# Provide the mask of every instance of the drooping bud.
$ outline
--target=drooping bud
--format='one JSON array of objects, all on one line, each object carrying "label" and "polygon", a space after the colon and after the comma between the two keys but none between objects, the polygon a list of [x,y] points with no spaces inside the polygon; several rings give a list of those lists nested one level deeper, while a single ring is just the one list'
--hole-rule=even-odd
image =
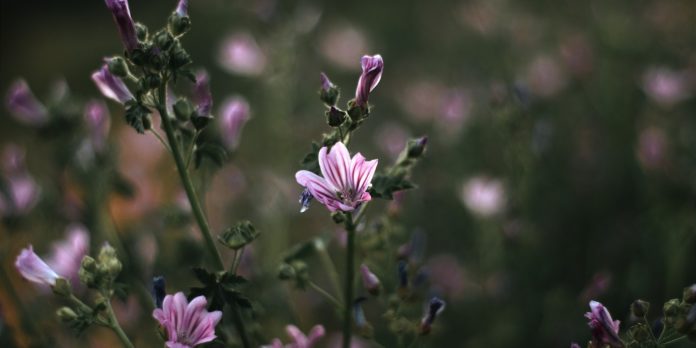
[{"label": "drooping bud", "polygon": [[368,56],[366,55],[361,58],[362,73],[357,84],[355,100],[355,104],[360,107],[367,107],[368,100],[370,93],[378,84],[380,82],[384,67],[384,63],[381,55],[378,54],[373,56]]},{"label": "drooping bud", "polygon": [[220,118],[220,128],[222,139],[228,149],[233,150],[238,146],[240,140],[241,132],[245,124],[250,118],[250,107],[246,100],[241,97],[231,97],[224,102],[221,109]]},{"label": "drooping bud", "polygon": [[445,302],[437,297],[433,297],[426,308],[424,316],[421,321],[420,328],[420,335],[426,335],[430,333],[433,323],[437,316],[444,310],[445,306]]},{"label": "drooping bud", "polygon": [[45,106],[40,102],[36,98],[33,94],[28,85],[24,80],[20,79],[15,81],[11,86],[8,92],[6,99],[7,107],[11,114],[19,121],[28,125],[44,125],[48,120],[49,115]]},{"label": "drooping bud", "polygon": [[344,123],[344,122],[347,117],[347,116],[346,112],[334,106],[331,106],[329,110],[326,113],[327,119],[327,123],[332,127],[337,127]]},{"label": "drooping bud", "polygon": [[33,251],[33,248],[30,244],[29,247],[22,250],[15,262],[15,267],[24,278],[32,282],[39,284],[43,284],[53,286],[57,283],[55,281],[61,277],[51,268]]},{"label": "drooping bud", "polygon": [[191,22],[188,13],[188,0],[180,0],[175,11],[171,14],[168,21],[168,25],[169,29],[173,35],[178,36],[185,34],[189,30],[191,26]]},{"label": "drooping bud", "polygon": [[123,81],[119,78],[111,73],[108,66],[104,64],[101,69],[94,72],[91,77],[103,95],[108,98],[120,103],[123,104],[134,99],[133,95]]},{"label": "drooping bud", "polygon": [[364,288],[371,294],[375,296],[379,295],[380,289],[380,283],[379,279],[375,274],[371,272],[367,265],[363,264],[360,267],[361,276]]},{"label": "drooping bud", "polygon": [[157,276],[153,278],[152,293],[156,308],[162,308],[162,304],[163,300],[166,295],[165,282],[165,278],[162,276]]},{"label": "drooping bud", "polygon": [[321,87],[319,91],[320,98],[326,105],[331,106],[335,106],[336,103],[340,94],[339,88],[331,82],[327,76],[323,73],[324,72],[320,73]]},{"label": "drooping bud", "polygon": [[299,203],[301,204],[300,214],[308,210],[310,206],[313,197],[309,190],[306,187],[301,194],[299,199]]},{"label": "drooping bud", "polygon": [[107,6],[112,13],[115,22],[118,28],[119,34],[127,52],[131,52],[138,47],[138,40],[136,33],[135,25],[131,17],[128,1],[126,0],[105,0]]}]

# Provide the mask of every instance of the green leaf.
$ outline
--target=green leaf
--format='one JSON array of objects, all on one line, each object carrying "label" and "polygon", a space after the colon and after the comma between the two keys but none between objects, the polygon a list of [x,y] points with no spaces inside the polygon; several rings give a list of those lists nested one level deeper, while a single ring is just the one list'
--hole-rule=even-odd
[{"label": "green leaf", "polygon": [[394,175],[376,174],[372,181],[372,187],[368,190],[372,197],[387,199],[392,200],[394,192],[415,188],[416,186],[402,175]]},{"label": "green leaf", "polygon": [[316,142],[312,142],[312,150],[306,154],[301,162],[301,166],[306,170],[316,173],[320,171],[318,160],[318,153],[320,149],[320,145]]},{"label": "green leaf", "polygon": [[218,241],[229,248],[235,250],[239,249],[250,243],[257,238],[260,234],[249,221],[241,221],[234,226],[227,229],[218,237]]},{"label": "green leaf", "polygon": [[126,110],[125,114],[126,122],[138,132],[138,133],[143,134],[145,130],[150,128],[151,122],[149,118],[150,112],[148,108],[137,102],[129,102],[126,106]]}]

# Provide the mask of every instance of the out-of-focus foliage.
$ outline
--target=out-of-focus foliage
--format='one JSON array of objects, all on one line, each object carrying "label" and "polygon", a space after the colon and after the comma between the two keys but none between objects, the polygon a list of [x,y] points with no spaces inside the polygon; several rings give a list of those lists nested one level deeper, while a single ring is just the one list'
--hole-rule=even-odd
[{"label": "out-of-focus foliage", "polygon": [[[293,322],[305,331],[320,322],[330,329],[324,343],[331,341],[340,325],[329,304],[311,291],[300,292],[276,279],[277,267],[289,246],[316,236],[328,236],[328,250],[340,250],[340,236],[319,206],[299,216],[297,198],[301,191],[293,177],[313,138],[328,128],[317,94],[322,70],[339,86],[355,86],[361,54],[381,53],[386,63],[380,87],[370,98],[377,107],[352,144],[367,157],[393,164],[408,137],[429,134],[429,150],[412,177],[420,188],[397,196],[388,209],[398,210],[404,243],[416,229],[428,236],[424,260],[435,292],[449,303],[427,341],[434,347],[560,347],[590,339],[584,316],[589,299],[601,300],[621,322],[629,321],[629,305],[638,297],[655,304],[680,297],[682,288],[696,281],[696,11],[692,0],[598,1],[355,1],[197,0],[190,7],[193,29],[184,40],[196,66],[209,68],[216,117],[228,96],[241,95],[248,100],[252,117],[223,168],[212,176],[201,166],[211,227],[220,234],[240,219],[250,219],[262,233],[245,254],[238,270],[248,281],[244,293],[252,293],[263,342],[282,335],[283,326]],[[154,137],[138,134],[126,125],[120,108],[112,107],[110,140],[115,144],[116,168],[76,171],[74,155],[83,137],[69,123],[40,133],[12,118],[5,107],[0,112],[0,147],[15,143],[26,150],[27,169],[42,190],[36,206],[24,218],[4,220],[0,227],[0,255],[3,269],[31,316],[22,315],[4,278],[0,284],[0,346],[8,346],[11,336],[28,343],[33,326],[65,347],[78,344],[47,308],[56,302],[21,279],[11,265],[16,253],[30,243],[43,254],[71,222],[83,222],[89,230],[120,234],[131,254],[123,272],[147,287],[153,275],[166,275],[169,293],[198,286],[190,265],[204,261],[172,162]],[[99,67],[103,55],[122,51],[110,14],[101,1],[64,1],[12,0],[0,2],[0,90],[6,91],[17,77],[24,77],[39,99],[48,101],[53,81],[65,79],[74,95],[90,98],[100,96],[88,76]],[[115,310],[136,346],[154,346],[154,321],[138,300],[147,301],[142,289],[132,289],[126,300],[115,304]],[[158,24],[175,1],[130,1],[135,20]],[[80,338],[80,344],[117,344],[111,333],[93,329]],[[386,332],[385,321],[365,303],[365,315],[378,332]],[[320,266],[306,270],[322,285],[330,281]],[[388,348],[396,345],[391,336],[375,337]],[[383,277],[397,276],[386,262]],[[105,185],[115,185],[119,192],[102,192]],[[103,209],[92,209],[94,202],[104,201]],[[657,308],[647,317],[658,320]]]}]

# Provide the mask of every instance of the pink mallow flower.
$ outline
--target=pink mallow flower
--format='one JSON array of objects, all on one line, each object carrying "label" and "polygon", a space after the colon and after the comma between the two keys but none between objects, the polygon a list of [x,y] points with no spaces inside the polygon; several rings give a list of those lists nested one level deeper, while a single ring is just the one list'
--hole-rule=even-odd
[{"label": "pink mallow flower", "polygon": [[153,311],[153,317],[163,326],[167,333],[168,337],[166,346],[170,348],[189,348],[212,341],[217,337],[215,334],[215,327],[221,319],[222,315],[221,311],[208,312],[206,308],[207,302],[204,296],[199,296],[195,298],[189,303],[182,291],[173,295],[166,295],[163,301],[162,308],[158,308]]},{"label": "pink mallow flower", "polygon": [[378,55],[370,56],[365,55],[361,59],[362,73],[357,84],[355,102],[359,106],[366,106],[367,104],[370,93],[378,84],[380,82],[384,67],[384,63],[381,55],[377,54]]},{"label": "pink mallow flower", "polygon": [[50,267],[33,251],[33,248],[30,244],[29,247],[22,250],[15,262],[15,266],[21,275],[26,279],[34,283],[54,286],[56,281],[60,276]]},{"label": "pink mallow flower", "polygon": [[271,344],[263,347],[268,348],[312,348],[325,334],[325,328],[321,325],[316,325],[310,330],[309,335],[305,335],[300,329],[293,325],[286,326],[286,331],[288,335],[294,342],[284,345],[282,344],[281,340],[277,338],[273,340]]},{"label": "pink mallow flower", "polygon": [[601,346],[606,345],[613,347],[623,347],[623,344],[618,335],[620,322],[619,320],[614,321],[609,312],[602,304],[596,301],[590,301],[589,305],[592,311],[586,313],[585,316],[589,320],[588,324],[591,329],[594,343]]},{"label": "pink mallow flower", "polygon": [[[329,151],[328,146],[319,150],[318,159],[322,176],[316,174],[306,170],[299,170],[295,176],[298,183],[304,187],[315,198],[332,212],[339,211],[350,212],[357,208],[361,203],[370,201],[371,197],[367,190],[370,185],[378,163],[378,159],[367,161],[359,152],[351,159],[346,146],[340,142],[336,142]],[[303,203],[303,209],[310,202],[307,198]]]},{"label": "pink mallow flower", "polygon": [[52,248],[53,252],[47,259],[47,264],[60,275],[70,280],[72,284],[79,284],[79,271],[83,257],[88,254],[89,246],[89,234],[86,228],[79,224],[71,224],[66,229],[66,238],[53,244]]},{"label": "pink mallow flower", "polygon": [[45,106],[39,101],[35,97],[28,85],[23,79],[19,79],[12,84],[8,92],[6,99],[6,105],[11,114],[19,121],[28,125],[44,125],[48,120],[49,114]]},{"label": "pink mallow flower", "polygon": [[235,96],[229,98],[224,101],[220,111],[221,116],[218,121],[222,139],[224,143],[229,150],[234,150],[239,146],[242,130],[251,117],[251,111],[248,103],[242,96]]}]

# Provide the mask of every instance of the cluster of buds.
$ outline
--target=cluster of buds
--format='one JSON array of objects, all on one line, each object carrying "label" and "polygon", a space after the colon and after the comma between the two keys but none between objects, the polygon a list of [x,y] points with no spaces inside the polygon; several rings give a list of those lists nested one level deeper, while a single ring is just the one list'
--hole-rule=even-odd
[{"label": "cluster of buds", "polygon": [[285,262],[281,263],[278,269],[278,277],[280,280],[292,282],[296,288],[301,289],[305,289],[310,282],[310,278],[307,264],[303,261],[299,260],[291,260],[293,261]]},{"label": "cluster of buds", "polygon": [[[112,14],[125,49],[124,57],[118,56],[105,59],[104,65],[91,76],[93,80],[104,96],[124,105],[126,109],[126,121],[140,133],[150,128],[150,108],[154,107],[155,98],[151,91],[159,87],[164,77],[176,80],[180,75],[195,80],[195,76],[184,68],[193,61],[179,41],[181,36],[187,32],[191,24],[188,14],[188,0],[181,0],[176,9],[170,16],[168,26],[150,35],[146,26],[140,23],[135,23],[132,19],[127,0],[106,0],[106,4]],[[126,80],[135,84],[132,90],[126,85]],[[134,71],[142,72],[139,76],[135,76]]]},{"label": "cluster of buds", "polygon": [[95,259],[88,255],[83,258],[79,272],[80,281],[90,288],[97,289],[110,289],[113,285],[114,281],[122,269],[122,263],[117,259],[116,250],[106,242]]}]

